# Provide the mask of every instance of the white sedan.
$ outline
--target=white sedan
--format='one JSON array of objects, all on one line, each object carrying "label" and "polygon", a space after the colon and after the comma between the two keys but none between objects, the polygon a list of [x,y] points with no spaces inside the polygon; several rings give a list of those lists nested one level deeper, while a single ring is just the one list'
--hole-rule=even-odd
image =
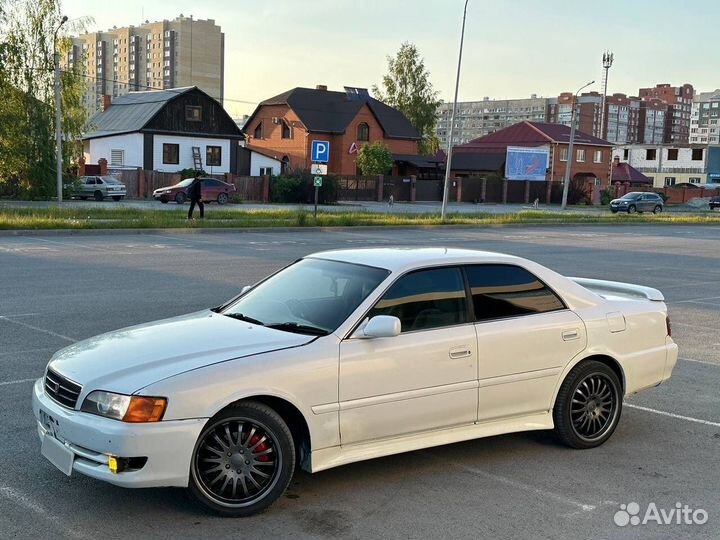
[{"label": "white sedan", "polygon": [[44,456],[67,475],[77,472],[124,487],[187,486],[202,503],[223,515],[246,516],[268,507],[287,488],[297,463],[310,473],[365,459],[510,432],[553,429],[560,441],[574,448],[595,448],[612,436],[620,417],[624,397],[669,379],[678,354],[661,292],[631,284],[565,277],[529,260],[503,254],[455,249],[417,249],[367,249],[332,251],[307,256],[251,287],[218,308],[104,334],[62,349],[51,358],[44,376],[34,386],[33,405]]}]

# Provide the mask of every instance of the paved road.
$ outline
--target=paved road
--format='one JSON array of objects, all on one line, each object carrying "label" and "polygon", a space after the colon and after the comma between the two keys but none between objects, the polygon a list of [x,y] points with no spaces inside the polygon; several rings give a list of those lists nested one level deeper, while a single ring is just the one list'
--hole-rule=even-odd
[{"label": "paved road", "polygon": [[[571,539],[718,538],[720,534],[719,460],[720,438],[720,257],[717,227],[586,227],[398,230],[273,233],[257,232],[149,235],[0,237],[0,457],[0,538],[43,539],[72,538],[214,538],[526,538]],[[339,247],[430,244],[489,249],[527,256],[566,274],[639,282],[662,289],[668,299],[682,359],[669,383],[630,399],[617,432],[605,446],[591,451],[573,451],[560,446],[546,433],[517,434],[462,443],[350,465],[314,475],[299,472],[285,497],[263,515],[240,521],[218,518],[200,511],[180,489],[123,490],[77,475],[67,479],[41,457],[30,406],[31,380],[41,375],[51,352],[74,341],[118,327],[179,314],[222,302],[248,283],[310,251]],[[612,520],[620,505],[632,502],[672,511],[677,502],[708,511],[709,521],[704,525],[645,525],[617,527]]]}]

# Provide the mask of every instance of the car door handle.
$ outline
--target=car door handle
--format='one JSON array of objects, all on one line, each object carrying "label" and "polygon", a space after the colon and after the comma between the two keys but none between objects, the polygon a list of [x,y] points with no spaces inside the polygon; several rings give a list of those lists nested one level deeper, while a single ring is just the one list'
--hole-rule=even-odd
[{"label": "car door handle", "polygon": [[562,339],[565,341],[570,341],[575,340],[579,338],[579,332],[576,328],[571,330],[566,330],[562,332]]},{"label": "car door handle", "polygon": [[449,357],[452,359],[456,359],[468,357],[472,355],[472,350],[471,352],[470,347],[463,346],[461,347],[454,348],[449,351]]}]

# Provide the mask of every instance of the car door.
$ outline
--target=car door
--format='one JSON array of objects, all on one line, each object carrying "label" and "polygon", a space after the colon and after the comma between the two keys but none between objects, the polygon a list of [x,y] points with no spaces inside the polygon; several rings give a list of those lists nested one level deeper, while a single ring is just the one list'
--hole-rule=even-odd
[{"label": "car door", "polygon": [[477,335],[479,383],[478,396],[478,421],[484,421],[543,412],[551,408],[553,394],[561,372],[567,363],[586,347],[586,333],[583,321],[573,312],[566,307],[560,297],[532,273],[523,267],[507,264],[470,265],[465,269],[471,294]]},{"label": "car door", "polygon": [[220,191],[219,186],[220,182],[215,180],[205,180],[202,185],[203,201],[215,201]]},{"label": "car door", "polygon": [[340,434],[343,445],[471,423],[477,419],[477,355],[475,329],[469,319],[466,291],[461,270],[455,266],[414,271],[399,278],[368,313],[368,318],[378,315],[390,315],[400,318],[402,330],[400,335],[394,337],[366,339],[351,337],[341,341],[339,379]]},{"label": "car door", "polygon": [[82,188],[82,192],[84,196],[90,196],[94,193],[95,187],[95,176],[85,177],[85,181]]}]

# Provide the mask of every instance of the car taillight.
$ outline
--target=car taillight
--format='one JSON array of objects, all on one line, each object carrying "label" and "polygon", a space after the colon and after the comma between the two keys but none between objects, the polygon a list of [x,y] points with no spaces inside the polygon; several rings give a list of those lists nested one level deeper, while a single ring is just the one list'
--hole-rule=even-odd
[{"label": "car taillight", "polygon": [[667,315],[666,318],[666,322],[667,336],[671,337],[672,335],[672,328],[671,321],[669,315]]}]

